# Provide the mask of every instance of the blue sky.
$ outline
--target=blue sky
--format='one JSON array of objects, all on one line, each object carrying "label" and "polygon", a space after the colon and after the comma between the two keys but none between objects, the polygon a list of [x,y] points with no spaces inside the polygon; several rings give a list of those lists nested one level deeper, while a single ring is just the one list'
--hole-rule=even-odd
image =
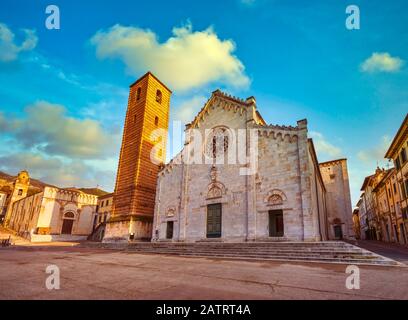
[{"label": "blue sky", "polygon": [[[122,127],[127,99],[128,85],[149,69],[173,89],[171,120],[189,121],[217,87],[243,98],[254,95],[261,113],[269,124],[295,125],[298,119],[307,118],[311,135],[315,141],[320,161],[348,157],[353,206],[356,202],[363,178],[374,170],[377,164],[386,165],[382,158],[388,145],[408,110],[408,23],[406,19],[407,1],[292,1],[288,0],[170,1],[52,1],[60,8],[61,30],[48,30],[45,26],[47,1],[13,0],[0,3],[0,169],[14,174],[23,167],[30,170],[33,176],[61,186],[99,186],[108,190],[113,190]],[[350,3],[360,6],[361,30],[349,30],[345,28],[346,8]],[[215,61],[209,57],[210,53],[218,57]],[[169,153],[178,151],[171,147]]]}]

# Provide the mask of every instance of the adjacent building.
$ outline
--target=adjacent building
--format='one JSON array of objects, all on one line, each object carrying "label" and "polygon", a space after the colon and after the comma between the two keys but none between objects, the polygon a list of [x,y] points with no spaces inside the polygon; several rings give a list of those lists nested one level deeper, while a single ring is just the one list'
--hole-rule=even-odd
[{"label": "adjacent building", "polygon": [[378,206],[376,195],[374,190],[386,174],[385,170],[378,167],[373,175],[367,176],[364,180],[361,190],[362,191],[361,198],[357,205],[359,209],[360,217],[360,223],[362,228],[362,238],[369,240],[378,240],[382,239],[382,230],[379,218],[379,214],[377,210]]},{"label": "adjacent building", "polygon": [[102,241],[104,237],[106,228],[106,224],[111,217],[113,204],[114,193],[109,193],[98,197],[98,202],[96,212],[98,213],[95,217],[94,225],[92,235],[88,238],[94,241]]},{"label": "adjacent building", "polygon": [[4,225],[8,228],[14,230],[18,235],[26,238],[33,242],[64,241],[85,240],[93,232],[98,216],[97,212],[98,196],[103,196],[108,193],[96,188],[59,188],[45,184],[37,180],[31,179],[27,171],[21,171],[16,178],[7,175],[2,181],[1,187],[5,196],[0,197],[0,201],[5,198],[1,203],[5,203],[5,214]]},{"label": "adjacent building", "polygon": [[407,115],[388,149],[385,157],[394,163],[394,167],[386,170],[378,167],[374,174],[366,177],[361,188],[362,193],[357,205],[359,217],[362,239],[375,240],[404,244],[408,244],[408,161],[407,157],[408,141],[408,115]]},{"label": "adjacent building", "polygon": [[17,234],[34,242],[60,241],[75,240],[84,240],[93,232],[93,222],[96,215],[97,196],[85,193],[77,189],[62,189],[50,187],[45,187],[42,192],[24,198],[17,201],[12,205],[11,214],[8,227],[17,232]]},{"label": "adjacent building", "polygon": [[408,169],[408,117],[408,113],[405,118],[384,157],[394,162],[395,171],[394,182],[392,183],[392,189],[397,189],[395,200],[395,206],[396,218],[395,216],[398,231],[400,236],[399,239],[401,243],[408,243]]},{"label": "adjacent building", "polygon": [[110,218],[112,213],[113,201],[114,194],[113,193],[109,193],[102,196],[98,197],[97,214],[96,226],[102,223],[106,223]]},{"label": "adjacent building", "polygon": [[379,234],[378,239],[382,241],[389,242],[398,242],[399,235],[397,228],[397,222],[395,208],[395,196],[391,190],[392,181],[395,180],[395,169],[393,168],[385,171],[381,179],[373,189],[375,202],[375,207],[377,223],[379,230]]},{"label": "adjacent building", "polygon": [[353,211],[353,217],[352,219],[353,223],[353,227],[355,238],[358,239],[356,240],[361,239],[361,227],[359,213],[359,208],[355,208]]},{"label": "adjacent building", "polygon": [[7,204],[8,193],[0,190],[0,223],[2,223],[5,217],[7,207],[6,202]]}]

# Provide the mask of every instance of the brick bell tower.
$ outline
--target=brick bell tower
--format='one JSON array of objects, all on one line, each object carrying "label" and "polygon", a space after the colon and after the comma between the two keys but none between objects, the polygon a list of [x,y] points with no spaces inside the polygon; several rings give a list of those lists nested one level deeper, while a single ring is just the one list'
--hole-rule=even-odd
[{"label": "brick bell tower", "polygon": [[[166,151],[166,136],[158,137],[153,133],[160,129],[167,134],[169,119],[170,97],[172,92],[155,76],[150,72],[148,72],[130,86],[130,90],[121,147],[114,194],[112,215],[106,226],[104,242],[122,240],[150,240],[152,235],[152,229],[155,201],[157,175],[161,164],[165,163]],[[153,147],[153,157],[151,157]]]}]

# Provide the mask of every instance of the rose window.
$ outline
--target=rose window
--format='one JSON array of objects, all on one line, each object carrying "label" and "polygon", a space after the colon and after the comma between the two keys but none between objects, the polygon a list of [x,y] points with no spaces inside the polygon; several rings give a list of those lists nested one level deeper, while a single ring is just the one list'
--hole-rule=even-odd
[{"label": "rose window", "polygon": [[205,148],[205,152],[208,157],[212,158],[216,158],[219,156],[224,154],[228,149],[229,137],[228,133],[228,129],[224,128],[216,128],[208,135]]}]

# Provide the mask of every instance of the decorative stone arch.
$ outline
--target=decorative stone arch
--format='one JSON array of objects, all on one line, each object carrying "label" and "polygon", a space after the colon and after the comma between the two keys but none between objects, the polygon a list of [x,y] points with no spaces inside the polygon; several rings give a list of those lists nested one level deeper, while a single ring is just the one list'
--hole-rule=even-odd
[{"label": "decorative stone arch", "polygon": [[68,211],[63,214],[63,219],[67,219],[74,220],[76,219],[76,216],[74,212],[72,211]]},{"label": "decorative stone arch", "polygon": [[269,191],[266,196],[264,200],[265,203],[269,206],[279,206],[285,204],[283,203],[287,201],[287,198],[284,192],[278,189],[274,189],[270,191]]},{"label": "decorative stone arch", "polygon": [[218,182],[214,182],[209,184],[206,199],[208,199],[221,198],[226,192],[225,187],[222,183]]},{"label": "decorative stone arch", "polygon": [[77,205],[79,205],[77,203],[72,201],[68,201],[57,199],[54,201],[59,204],[60,218],[63,219],[65,214],[65,213],[70,212],[74,213],[76,219],[79,214],[80,214],[80,210]]}]

